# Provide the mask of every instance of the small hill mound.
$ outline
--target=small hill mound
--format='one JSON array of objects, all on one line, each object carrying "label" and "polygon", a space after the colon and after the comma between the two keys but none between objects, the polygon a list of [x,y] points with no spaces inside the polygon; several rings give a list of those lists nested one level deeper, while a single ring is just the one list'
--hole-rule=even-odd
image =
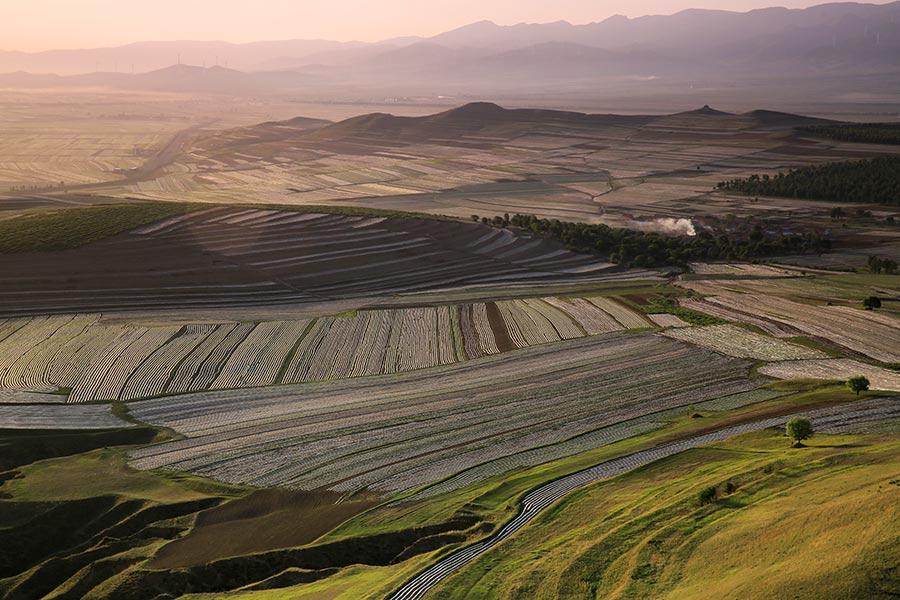
[{"label": "small hill mound", "polygon": [[751,119],[760,126],[765,127],[787,128],[810,125],[832,123],[831,120],[805,116],[775,111],[765,110],[754,110],[743,115]]},{"label": "small hill mound", "polygon": [[[240,149],[246,150],[250,147],[282,144],[295,139],[305,133],[330,125],[330,121],[299,116],[285,121],[272,121],[250,126],[234,128],[218,132],[200,140],[196,144],[197,148],[218,153],[226,153]],[[263,151],[262,155],[267,155],[273,152]]]},{"label": "small hill mound", "polygon": [[719,117],[728,117],[735,116],[734,113],[730,113],[712,108],[708,105],[704,105],[703,107],[690,111],[684,112],[678,114],[684,115]]},{"label": "small hill mound", "polygon": [[542,109],[507,109],[490,102],[475,102],[432,115],[420,117],[400,117],[384,113],[374,113],[351,118],[313,132],[308,137],[315,139],[328,139],[333,140],[351,137],[366,137],[383,136],[406,141],[417,141],[436,138],[451,138],[461,135],[480,133],[486,135],[503,135],[513,133],[521,134],[544,125],[568,125],[578,127],[587,127],[621,123],[642,123],[648,121],[650,117],[637,116],[597,115],[576,112]]}]

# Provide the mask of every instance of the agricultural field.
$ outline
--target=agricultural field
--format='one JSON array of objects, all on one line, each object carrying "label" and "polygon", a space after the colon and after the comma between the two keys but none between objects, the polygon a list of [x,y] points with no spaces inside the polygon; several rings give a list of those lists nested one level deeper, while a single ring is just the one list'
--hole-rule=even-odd
[{"label": "agricultural field", "polygon": [[779,361],[797,359],[814,359],[827,358],[826,354],[820,351],[781,340],[777,338],[757,333],[737,326],[727,324],[701,327],[677,328],[664,332],[666,336],[713,350],[730,356],[767,361]]},{"label": "agricultural field", "polygon": [[[645,415],[751,390],[761,384],[748,379],[749,364],[650,334],[613,334],[543,345],[429,370],[374,378],[238,391],[209,392],[131,403],[130,414],[138,420],[170,428],[186,436],[181,440],[133,451],[131,465],[140,469],[159,468],[186,470],[227,482],[352,492],[364,489],[395,493],[428,485],[485,462],[495,461],[482,477],[517,465],[507,459],[538,446],[546,461],[628,433],[603,429]],[[640,432],[653,425],[635,421],[629,429]]]},{"label": "agricultural field", "polygon": [[21,404],[11,405],[0,405],[0,426],[5,429],[36,429],[40,430],[53,429],[81,430],[90,429],[114,429],[133,426],[113,415],[109,405],[83,405],[75,407],[58,404],[47,405]]},{"label": "agricultural field", "polygon": [[[549,124],[536,124],[523,115],[518,123],[515,114],[503,115],[503,127],[477,127],[490,107],[474,105],[409,122],[407,135],[396,139],[379,135],[380,130],[394,125],[387,117],[353,119],[286,139],[273,140],[269,131],[227,131],[198,141],[164,178],[134,186],[128,193],[163,199],[185,193],[219,202],[239,195],[236,190],[253,189],[255,197],[271,202],[307,203],[338,202],[362,206],[424,211],[467,217],[471,214],[532,213],[541,217],[621,225],[720,212],[758,214],[759,208],[737,196],[710,192],[716,183],[731,174],[778,170],[787,165],[819,163],[835,155],[834,143],[785,142],[764,116],[735,116],[730,120],[702,114],[675,115],[667,117],[614,117],[585,119],[573,114]],[[796,208],[812,212],[813,205],[781,203]],[[848,158],[859,154],[850,147],[840,148]]]},{"label": "agricultural field", "polygon": [[362,310],[344,315],[285,321],[197,323],[147,326],[121,320],[103,320],[100,314],[59,315],[0,319],[0,389],[5,394],[21,393],[20,397],[9,396],[15,402],[37,401],[59,390],[68,390],[69,402],[129,400],[216,389],[246,388],[404,372],[460,362],[521,348],[604,333],[649,327],[639,314],[613,298],[547,298],[427,307]]},{"label": "agricultural field", "polygon": [[[235,99],[159,95],[126,112],[132,94],[121,92],[94,118],[77,119],[78,100],[42,103],[38,119],[0,93],[0,123],[10,134],[0,147],[0,336],[0,598],[103,598],[236,597],[256,599],[573,598],[817,597],[810,576],[848,600],[893,592],[900,409],[900,277],[867,270],[867,256],[896,256],[895,208],[864,205],[849,216],[821,199],[757,198],[714,188],[719,181],[802,166],[900,152],[899,148],[802,137],[792,127],[809,119],[763,111],[731,115],[709,109],[662,116],[625,116],[505,109],[484,102],[414,118],[343,114],[353,109],[335,104],[308,118],[295,116],[299,101],[263,100],[243,112]],[[645,257],[680,235],[685,243],[658,268],[629,268],[622,245],[573,244],[555,221],[539,229],[508,218],[517,213],[562,220],[575,229],[586,223],[642,230]],[[746,264],[769,234],[805,241],[820,233],[836,253]],[[792,416],[809,416],[815,435],[792,447],[784,426]],[[855,395],[844,382],[857,374],[869,377],[872,389]],[[755,224],[758,237],[719,253]],[[882,306],[862,309],[872,295]]]},{"label": "agricultural field", "polygon": [[[753,277],[738,279],[686,279],[678,284],[701,297],[680,299],[682,307],[709,314],[724,320],[750,324],[771,335],[784,338],[806,336],[824,339],[848,352],[884,363],[900,362],[900,321],[894,299],[898,286],[897,277],[890,275],[832,275],[819,273],[811,276],[788,278]],[[862,310],[862,299],[870,295],[886,297],[881,310],[870,311]]]},{"label": "agricultural field", "polygon": [[[719,181],[839,160],[898,154],[897,146],[870,144],[864,145],[797,136],[792,126],[809,122],[805,118],[763,111],[732,115],[701,110],[671,115],[618,116],[510,111],[483,102],[412,119],[376,113],[334,122],[327,120],[346,116],[346,110],[314,106],[306,117],[283,104],[232,108],[225,99],[206,99],[204,105],[215,122],[198,115],[199,101],[166,106],[179,116],[156,142],[129,139],[125,132],[150,125],[165,99],[155,99],[121,128],[112,121],[95,135],[94,142],[114,136],[139,157],[122,157],[113,175],[85,149],[71,148],[76,160],[91,165],[73,174],[103,183],[79,187],[123,198],[244,204],[340,205],[446,215],[467,219],[473,214],[489,217],[507,212],[668,233],[693,233],[706,226],[726,230],[743,221],[761,219],[790,231],[796,223],[826,228],[831,224],[829,210],[841,204],[791,198],[757,198],[714,189]],[[874,221],[860,224],[876,254],[893,230],[883,222],[897,210],[880,208]],[[287,120],[251,119],[261,111]],[[57,108],[57,118],[72,122],[67,108]],[[859,231],[834,231],[837,237],[849,239]],[[52,109],[35,116],[34,122],[52,118]],[[404,112],[422,115],[428,107],[410,107]],[[47,179],[36,169],[35,182]],[[47,160],[64,160],[51,154]],[[398,126],[404,135],[393,135]]]},{"label": "agricultural field", "polygon": [[573,254],[551,240],[472,223],[414,218],[398,215],[391,218],[257,209],[215,207],[180,214],[82,246],[55,252],[22,252],[13,260],[0,262],[0,315],[122,310],[182,310],[194,308],[307,305],[351,298],[373,298],[477,286],[561,284],[661,279],[659,272],[647,270],[626,271],[596,257]]},{"label": "agricultural field", "polygon": [[861,375],[869,379],[872,389],[900,392],[900,373],[880,367],[851,359],[822,359],[818,360],[792,360],[780,362],[773,362],[760,367],[759,373],[781,379],[805,379],[842,380]]}]

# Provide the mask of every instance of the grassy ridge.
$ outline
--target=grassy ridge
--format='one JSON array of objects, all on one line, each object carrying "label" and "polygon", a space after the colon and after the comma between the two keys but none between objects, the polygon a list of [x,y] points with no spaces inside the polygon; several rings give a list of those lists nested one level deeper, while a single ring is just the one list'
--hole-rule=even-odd
[{"label": "grassy ridge", "polygon": [[62,250],[81,246],[169,217],[197,210],[199,206],[195,204],[152,202],[133,203],[80,207],[40,212],[0,222],[0,253],[14,253]]},{"label": "grassy ridge", "polygon": [[30,214],[0,222],[0,254],[62,250],[83,246],[162,219],[214,206],[226,206],[236,209],[256,208],[263,210],[280,210],[304,213],[320,213],[350,216],[427,219],[432,220],[456,220],[449,217],[418,213],[349,206],[248,204],[223,205],[195,203],[155,202],[134,202],[58,209]]},{"label": "grassy ridge", "polygon": [[[898,478],[900,474],[900,439],[851,436],[825,436],[813,440],[807,449],[791,449],[781,434],[765,431],[682,453],[619,478],[574,493],[505,545],[503,551],[488,554],[447,582],[432,597],[442,599],[482,598],[533,599],[580,598],[762,598],[844,599],[894,597],[899,585],[890,575],[900,560],[896,523],[900,513]],[[700,502],[700,491],[714,488],[713,501]]]},{"label": "grassy ridge", "polygon": [[[180,473],[134,471],[127,467],[122,451],[108,447],[64,458],[54,458],[18,468],[20,474],[0,486],[6,498],[0,503],[12,516],[8,535],[17,539],[28,531],[24,520],[41,519],[51,527],[72,510],[94,510],[102,527],[72,529],[59,539],[64,562],[42,561],[39,570],[0,580],[0,591],[47,593],[49,584],[78,586],[82,595],[98,584],[89,596],[100,597],[108,593],[142,590],[179,595],[189,589],[256,598],[317,598],[382,598],[410,575],[460,544],[481,537],[514,514],[520,496],[539,484],[590,465],[700,431],[808,407],[856,399],[844,386],[780,381],[777,387],[797,393],[728,412],[703,412],[703,419],[691,418],[691,407],[664,429],[553,462],[509,473],[423,502],[385,506],[360,514],[304,549],[253,554],[267,548],[289,547],[312,539],[301,530],[318,504],[313,498],[294,498],[290,493],[247,496],[247,490]],[[302,567],[298,572],[285,574],[287,588],[249,592],[227,591],[280,573],[282,563]],[[110,525],[120,505],[143,530],[133,543],[120,544],[112,539],[120,534]],[[160,574],[143,561],[165,554],[161,547],[176,537],[181,539],[167,548],[180,556],[176,563],[205,563]],[[98,547],[98,558],[82,580],[76,573],[92,559],[79,553],[85,545],[109,538]],[[27,561],[40,562],[45,551],[53,551],[52,537],[43,536]],[[216,503],[231,502],[195,521],[189,516]],[[787,451],[786,439],[774,437],[777,452]],[[155,521],[157,515],[177,517],[177,521]],[[286,532],[285,522],[295,523],[297,532]],[[119,440],[92,440],[88,447]],[[289,534],[290,540],[272,538],[273,533]],[[219,555],[239,557],[212,563]],[[542,523],[529,529],[540,535]],[[246,546],[256,538],[263,546]],[[66,449],[81,450],[66,442]]]},{"label": "grassy ridge", "polygon": [[[587,452],[529,468],[516,470],[419,503],[389,505],[371,510],[352,519],[324,537],[322,541],[377,534],[406,528],[427,526],[438,523],[452,515],[476,515],[483,522],[498,526],[516,514],[519,499],[530,490],[546,482],[604,461],[687,436],[712,428],[716,429],[751,420],[755,420],[805,407],[813,407],[854,400],[854,396],[842,385],[823,385],[818,381],[803,382],[776,382],[773,386],[797,393],[723,413],[705,413],[702,419],[691,418],[692,409],[686,406],[684,416],[673,421],[664,429],[631,438]],[[285,598],[328,598],[336,600],[380,599],[387,595],[413,574],[458,546],[452,546],[435,553],[424,554],[400,564],[387,567],[360,566],[343,570],[325,580],[291,590],[286,596],[285,591],[257,592],[239,597],[270,600]],[[536,522],[525,529],[533,529],[540,535],[542,525]]]}]

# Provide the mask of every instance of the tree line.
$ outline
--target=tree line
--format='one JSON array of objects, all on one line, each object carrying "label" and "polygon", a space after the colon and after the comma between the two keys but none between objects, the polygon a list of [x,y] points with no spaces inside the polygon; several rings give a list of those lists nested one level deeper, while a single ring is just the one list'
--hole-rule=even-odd
[{"label": "tree line", "polygon": [[754,174],[747,178],[740,178],[718,183],[717,189],[747,194],[862,203],[876,203],[890,205],[900,205],[900,155],[862,160],[839,162],[808,166],[779,173],[774,176]]},{"label": "tree line", "polygon": [[821,137],[841,141],[868,143],[900,145],[900,123],[844,123],[831,125],[817,125],[798,127],[796,132],[816,137]]},{"label": "tree line", "polygon": [[[813,233],[797,234],[768,233],[758,223],[748,234],[741,236],[714,235],[704,230],[694,236],[668,236],[656,233],[614,228],[605,225],[567,222],[557,220],[539,219],[533,215],[516,214],[510,218],[508,214],[501,217],[479,219],[486,224],[501,227],[513,226],[541,236],[556,239],[571,251],[600,255],[615,263],[628,267],[683,266],[690,262],[712,260],[730,260],[745,261],[760,257],[788,254],[819,253],[831,250],[831,241]],[[474,214],[473,220],[479,220]]]}]

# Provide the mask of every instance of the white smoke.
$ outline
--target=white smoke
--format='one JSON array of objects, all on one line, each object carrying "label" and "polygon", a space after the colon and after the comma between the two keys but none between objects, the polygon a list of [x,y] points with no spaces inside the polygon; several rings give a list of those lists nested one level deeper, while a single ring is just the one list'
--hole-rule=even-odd
[{"label": "white smoke", "polygon": [[693,223],[690,219],[682,218],[659,218],[646,221],[631,221],[627,227],[641,231],[661,233],[672,235],[687,236],[692,237],[697,235],[695,227]]}]

